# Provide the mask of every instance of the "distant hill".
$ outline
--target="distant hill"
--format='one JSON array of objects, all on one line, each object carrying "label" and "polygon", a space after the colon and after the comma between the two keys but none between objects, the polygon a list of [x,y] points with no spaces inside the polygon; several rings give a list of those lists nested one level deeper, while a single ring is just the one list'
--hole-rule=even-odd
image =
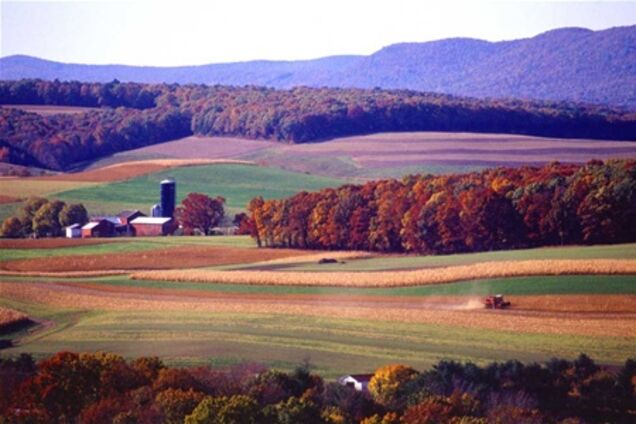
[{"label": "distant hill", "polygon": [[177,67],[143,67],[116,65],[90,65],[66,64],[25,56],[8,56],[0,59],[0,79],[12,79],[32,78],[107,82],[113,80],[154,83],[165,82],[237,85],[256,85],[280,88],[288,88],[301,85],[317,87],[400,88],[475,97],[496,97],[578,101],[636,108],[636,25],[597,31],[579,28],[566,28],[550,31],[531,38],[499,42],[489,42],[475,39],[457,38],[421,43],[405,43],[390,45],[369,56],[335,56],[303,61],[257,61]]}]

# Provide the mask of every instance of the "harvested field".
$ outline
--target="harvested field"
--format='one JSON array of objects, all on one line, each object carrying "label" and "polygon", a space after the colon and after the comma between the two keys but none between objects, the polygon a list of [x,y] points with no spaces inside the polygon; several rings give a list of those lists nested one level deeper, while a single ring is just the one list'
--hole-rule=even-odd
[{"label": "harvested field", "polygon": [[50,177],[0,177],[0,193],[5,196],[21,198],[23,199],[32,196],[47,196],[53,193],[80,188],[86,188],[96,185],[92,182],[72,181],[65,181],[49,180]]},{"label": "harvested field", "polygon": [[485,278],[497,278],[519,276],[584,274],[636,274],[636,260],[592,259],[594,260],[542,260],[486,262],[467,265],[399,272],[301,272],[186,270],[154,271],[133,273],[132,278],[137,279],[210,283],[264,285],[315,286],[361,287],[397,287],[447,283],[457,281]]},{"label": "harvested field", "polygon": [[172,168],[209,165],[228,164],[253,165],[253,162],[248,161],[225,159],[154,159],[152,160],[145,160],[135,161],[112,165],[76,173],[61,174],[37,178],[44,181],[70,181],[93,182],[109,182],[122,181]]},{"label": "harvested field", "polygon": [[143,147],[123,152],[117,153],[111,157],[99,160],[90,168],[95,168],[113,164],[146,159],[202,159],[222,159],[237,158],[243,155],[256,152],[264,149],[275,148],[281,143],[265,140],[253,140],[234,137],[215,137],[191,136],[182,139]]},{"label": "harvested field", "polygon": [[298,171],[305,171],[326,175],[368,178],[399,177],[409,173],[437,173],[460,172],[491,166],[506,166],[537,165],[553,161],[584,163],[590,159],[627,158],[636,156],[636,143],[617,141],[608,142],[593,140],[547,138],[519,135],[497,134],[416,132],[412,133],[384,133],[335,139],[328,142],[278,146],[251,154],[243,157],[273,166]]},{"label": "harvested field", "polygon": [[0,204],[15,203],[21,201],[22,199],[18,197],[0,194]]},{"label": "harvested field", "polygon": [[317,317],[335,317],[343,319],[358,319],[374,321],[388,321],[456,326],[466,328],[485,329],[523,333],[627,337],[636,338],[636,317],[632,314],[601,314],[567,313],[496,311],[487,311],[467,303],[465,311],[461,306],[453,310],[441,308],[432,308],[424,302],[388,303],[381,307],[375,302],[345,302],[320,296],[310,299],[277,298],[272,296],[230,299],[226,297],[212,298],[203,298],[199,296],[180,296],[164,294],[109,293],[105,291],[53,283],[16,283],[0,282],[0,288],[6,298],[26,302],[33,302],[65,308],[111,311],[163,311],[218,312],[239,314],[246,313],[293,315]]},{"label": "harvested field", "polygon": [[78,239],[56,238],[43,238],[41,239],[0,239],[0,249],[44,249],[61,248],[94,245],[115,242],[115,239],[99,239],[95,238],[91,239]]},{"label": "harvested field", "polygon": [[0,307],[0,334],[6,332],[11,331],[23,325],[30,323],[31,321],[27,315],[19,311],[8,308]]},{"label": "harvested field", "polygon": [[181,247],[162,248],[145,251],[136,251],[118,254],[60,256],[4,261],[0,263],[0,270],[15,272],[37,272],[42,273],[92,271],[165,269],[210,266],[245,263],[281,258],[306,255],[306,251],[286,249],[259,249],[206,246],[179,246]]}]

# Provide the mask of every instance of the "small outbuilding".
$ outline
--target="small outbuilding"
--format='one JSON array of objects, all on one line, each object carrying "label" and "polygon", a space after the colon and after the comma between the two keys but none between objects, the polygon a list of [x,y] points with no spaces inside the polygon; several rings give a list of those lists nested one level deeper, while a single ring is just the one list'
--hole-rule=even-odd
[{"label": "small outbuilding", "polygon": [[136,236],[165,236],[173,233],[175,228],[173,219],[169,217],[147,217],[138,217],[130,221],[133,231]]},{"label": "small outbuilding", "polygon": [[109,220],[105,219],[101,219],[99,220],[90,222],[85,225],[81,228],[81,234],[82,238],[107,237],[111,237],[115,235],[115,224]]},{"label": "small outbuilding", "polygon": [[76,223],[69,226],[65,227],[65,232],[66,238],[81,238],[82,234],[82,226]]},{"label": "small outbuilding", "polygon": [[358,391],[368,391],[368,386],[371,379],[373,378],[374,374],[356,374],[352,375],[347,375],[339,378],[338,381],[341,385],[352,387]]}]

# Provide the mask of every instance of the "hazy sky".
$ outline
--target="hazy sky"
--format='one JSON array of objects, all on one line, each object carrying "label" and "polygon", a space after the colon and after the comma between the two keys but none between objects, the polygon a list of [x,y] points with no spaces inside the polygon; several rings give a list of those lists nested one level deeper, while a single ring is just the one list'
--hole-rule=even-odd
[{"label": "hazy sky", "polygon": [[156,0],[116,1],[0,1],[1,42],[0,55],[25,54],[66,62],[85,63],[115,63],[139,65],[181,65],[261,59],[305,59],[337,54],[368,54],[392,43],[406,41],[426,41],[449,37],[471,37],[492,40],[512,39],[532,36],[550,29],[566,26],[578,26],[597,29],[636,24],[636,1],[623,2],[509,1],[489,2],[485,1],[361,0],[213,0],[203,1],[185,0],[163,1]]}]

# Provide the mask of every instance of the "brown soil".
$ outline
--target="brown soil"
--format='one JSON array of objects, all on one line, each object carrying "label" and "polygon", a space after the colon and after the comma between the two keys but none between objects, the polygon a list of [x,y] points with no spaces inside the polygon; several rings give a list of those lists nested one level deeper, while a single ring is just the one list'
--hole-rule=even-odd
[{"label": "brown soil", "polygon": [[40,239],[0,239],[0,249],[46,249],[72,247],[81,246],[102,244],[116,241],[117,240],[105,239],[78,239],[56,238],[44,238]]},{"label": "brown soil", "polygon": [[178,247],[135,252],[101,254],[103,255],[83,255],[35,258],[0,262],[0,269],[7,271],[26,272],[47,272],[124,270],[174,269],[172,268],[215,266],[220,265],[248,263],[297,256],[306,255],[306,251],[286,249],[259,249],[201,246],[183,246]]},{"label": "brown soil", "polygon": [[253,164],[253,162],[217,159],[157,159],[153,160],[134,161],[123,163],[77,173],[70,173],[38,178],[39,179],[49,181],[70,181],[93,182],[112,182],[125,180],[171,168],[178,167],[233,163],[246,164]]},{"label": "brown soil", "polygon": [[[118,289],[72,284],[44,283],[29,284],[0,282],[0,289],[7,298],[66,307],[106,310],[189,311],[242,313],[277,313],[321,317],[328,316],[341,318],[435,324],[526,333],[567,334],[636,338],[636,313],[590,312],[573,312],[515,309],[500,311],[483,310],[477,299],[467,300],[463,303],[449,302],[451,298],[433,300],[408,298],[404,299],[334,296],[233,295],[165,290]],[[611,303],[616,300],[614,296],[589,296],[583,304],[600,304]],[[542,301],[538,297],[513,297],[513,304],[530,306]],[[561,303],[572,303],[574,309],[583,299],[579,296],[561,296]],[[629,296],[628,302],[634,303],[636,296]]]},{"label": "brown soil", "polygon": [[14,203],[17,202],[21,201],[21,199],[17,197],[5,195],[0,194],[0,204]]}]

